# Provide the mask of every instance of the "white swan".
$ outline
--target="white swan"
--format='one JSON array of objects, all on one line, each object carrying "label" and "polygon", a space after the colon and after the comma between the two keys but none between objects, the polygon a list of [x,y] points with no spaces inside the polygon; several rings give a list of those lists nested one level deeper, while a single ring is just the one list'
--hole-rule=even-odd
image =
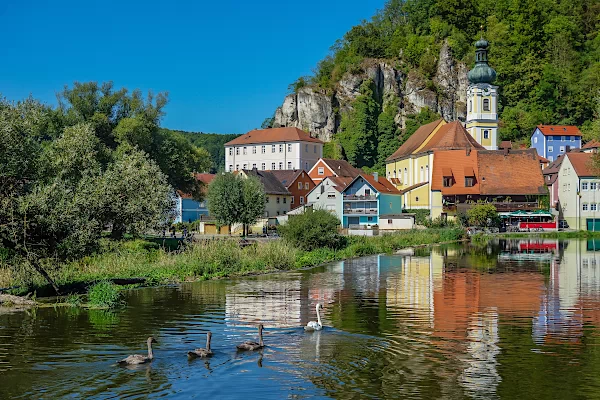
[{"label": "white swan", "polygon": [[320,315],[319,310],[323,308],[322,304],[318,303],[316,306],[317,322],[311,321],[303,328],[308,331],[313,331],[322,330],[323,327]]}]

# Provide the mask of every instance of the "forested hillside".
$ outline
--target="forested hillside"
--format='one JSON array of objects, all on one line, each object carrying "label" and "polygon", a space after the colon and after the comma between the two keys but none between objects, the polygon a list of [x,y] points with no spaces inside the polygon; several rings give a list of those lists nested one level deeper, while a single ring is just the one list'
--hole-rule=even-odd
[{"label": "forested hillside", "polygon": [[211,163],[210,172],[213,173],[224,169],[225,159],[224,144],[241,135],[235,134],[221,134],[197,132],[177,131],[171,131],[174,132],[178,132],[187,138],[191,143],[200,148],[207,150],[211,158]]},{"label": "forested hillside", "polygon": [[[574,124],[589,132],[597,111],[600,94],[600,38],[597,33],[600,22],[600,0],[391,0],[372,19],[354,27],[332,47],[331,54],[317,65],[312,76],[300,78],[291,85],[291,90],[315,101],[316,96],[333,96],[331,113],[334,117],[330,138],[341,145],[343,154],[357,166],[382,167],[381,161],[403,141],[396,136],[405,134],[409,119],[429,120],[420,115],[430,103],[433,110],[449,119],[462,117],[460,97],[464,89],[464,76],[474,62],[474,42],[482,35],[490,42],[489,57],[491,66],[497,71],[500,100],[501,140],[526,140],[536,124]],[[387,78],[386,73],[398,82],[400,98],[380,94],[389,84],[380,85],[376,80]],[[285,102],[283,113],[279,109],[274,122],[302,125],[312,129],[311,121],[300,123],[285,117]],[[366,76],[347,102],[348,83],[356,82],[361,75]],[[416,99],[410,97],[425,91],[434,100],[428,101],[424,95]],[[444,80],[454,72],[458,75],[450,85]],[[377,64],[381,73],[370,73],[368,69]],[[453,61],[442,59],[448,53]],[[306,101],[299,94],[296,102]]]}]

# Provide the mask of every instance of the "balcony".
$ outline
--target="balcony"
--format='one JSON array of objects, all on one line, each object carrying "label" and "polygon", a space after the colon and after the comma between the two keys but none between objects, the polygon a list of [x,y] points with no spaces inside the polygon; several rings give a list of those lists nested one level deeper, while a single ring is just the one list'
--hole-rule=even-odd
[{"label": "balcony", "polygon": [[376,196],[374,195],[362,195],[364,196],[356,195],[344,195],[344,198],[342,198],[346,201],[359,201],[372,200],[376,200]]},{"label": "balcony", "polygon": [[369,208],[344,208],[344,215],[377,215],[377,209]]},{"label": "balcony", "polygon": [[[521,210],[526,211],[533,211],[535,210],[546,209],[537,202],[492,202],[488,204],[494,205],[498,213],[505,212],[512,212]],[[471,208],[480,203],[459,203],[458,205],[452,204],[443,204],[443,212],[453,213],[458,211],[460,213],[464,213]]]}]

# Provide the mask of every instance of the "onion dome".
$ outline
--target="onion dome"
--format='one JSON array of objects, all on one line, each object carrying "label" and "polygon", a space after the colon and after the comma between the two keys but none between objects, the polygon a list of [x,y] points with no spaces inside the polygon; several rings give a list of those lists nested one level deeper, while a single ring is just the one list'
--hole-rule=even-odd
[{"label": "onion dome", "polygon": [[476,42],[476,63],[474,68],[468,72],[468,79],[471,84],[485,83],[490,84],[494,82],[497,76],[496,71],[488,65],[487,50],[489,42],[482,38]]}]

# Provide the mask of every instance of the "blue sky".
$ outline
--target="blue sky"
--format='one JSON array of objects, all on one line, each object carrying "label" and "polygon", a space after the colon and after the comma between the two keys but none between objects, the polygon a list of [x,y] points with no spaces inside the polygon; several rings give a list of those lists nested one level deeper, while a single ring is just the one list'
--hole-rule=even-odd
[{"label": "blue sky", "polygon": [[0,0],[0,35],[3,44],[0,62],[0,94],[12,100],[22,99],[30,94],[46,103],[55,104],[55,93],[74,81],[113,81],[117,87],[168,92],[170,100],[162,125],[173,129],[225,133],[242,133],[255,128],[281,104],[290,83],[300,76],[310,74],[318,61],[328,54],[330,46],[350,28],[364,19],[368,19],[385,4],[385,0],[364,0],[244,1],[222,0],[218,1],[94,0]]}]

